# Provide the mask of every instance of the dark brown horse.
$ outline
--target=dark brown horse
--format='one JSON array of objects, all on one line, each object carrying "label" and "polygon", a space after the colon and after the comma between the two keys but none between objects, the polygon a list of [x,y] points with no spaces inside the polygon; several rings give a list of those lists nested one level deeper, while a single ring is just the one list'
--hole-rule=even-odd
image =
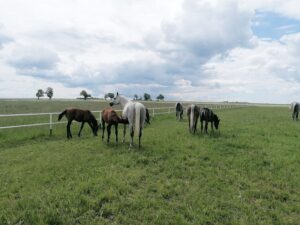
[{"label": "dark brown horse", "polygon": [[115,127],[116,144],[118,141],[118,123],[127,124],[129,123],[127,119],[122,119],[124,118],[119,117],[115,110],[112,108],[110,107],[105,109],[102,112],[101,120],[102,130],[102,140],[104,139],[105,125],[106,122],[107,124],[107,135],[108,135],[107,139],[107,143],[109,143],[110,140],[111,128],[113,124]]},{"label": "dark brown horse", "polygon": [[197,124],[200,113],[200,107],[199,107],[196,105],[193,104],[191,105],[187,108],[187,113],[189,124],[189,129],[191,133],[195,134],[195,133],[197,129]]},{"label": "dark brown horse", "polygon": [[208,123],[211,122],[211,129],[213,132],[213,127],[214,125],[216,129],[218,129],[220,120],[216,114],[214,114],[212,110],[208,108],[203,108],[201,111],[200,115],[201,127],[201,134],[203,131],[203,121],[205,121],[205,133],[207,133]]},{"label": "dark brown horse", "polygon": [[92,113],[88,110],[83,110],[74,108],[70,108],[63,111],[58,117],[58,121],[60,121],[63,116],[65,115],[68,121],[67,126],[67,139],[72,138],[72,136],[70,128],[72,121],[74,120],[78,122],[81,122],[81,126],[78,135],[80,138],[81,132],[86,121],[88,123],[92,130],[94,135],[97,136],[98,126],[97,121]]}]

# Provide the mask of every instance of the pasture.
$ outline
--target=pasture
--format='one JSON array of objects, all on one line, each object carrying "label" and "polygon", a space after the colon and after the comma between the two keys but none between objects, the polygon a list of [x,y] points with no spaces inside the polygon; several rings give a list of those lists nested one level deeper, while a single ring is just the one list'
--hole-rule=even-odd
[{"label": "pasture", "polygon": [[[300,122],[293,122],[288,107],[247,107],[242,108],[214,110],[221,119],[220,126],[221,134],[201,135],[198,122],[198,132],[194,135],[188,132],[187,120],[185,112],[183,121],[176,121],[175,113],[156,116],[144,130],[141,149],[135,148],[128,150],[129,136],[127,132],[126,143],[115,144],[113,131],[110,144],[101,141],[101,134],[94,138],[87,124],[83,130],[81,139],[74,135],[72,140],[67,140],[65,124],[55,125],[51,138],[47,127],[37,127],[0,130],[0,224],[153,224],[157,225],[176,224],[203,224],[207,225],[220,224],[299,224],[300,216]],[[99,102],[87,101],[29,101],[1,102],[0,113],[54,112],[61,111],[67,106],[85,107],[95,111],[103,108]],[[32,117],[0,120],[1,125],[24,122],[34,122]],[[72,131],[75,135],[79,128],[78,124],[72,124]]]}]

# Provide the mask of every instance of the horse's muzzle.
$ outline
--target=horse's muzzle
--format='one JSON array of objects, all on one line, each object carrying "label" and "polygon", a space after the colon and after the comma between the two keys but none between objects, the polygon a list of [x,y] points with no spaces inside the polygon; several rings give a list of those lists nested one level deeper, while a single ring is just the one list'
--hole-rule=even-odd
[{"label": "horse's muzzle", "polygon": [[112,102],[110,102],[109,105],[112,106],[115,104]]}]

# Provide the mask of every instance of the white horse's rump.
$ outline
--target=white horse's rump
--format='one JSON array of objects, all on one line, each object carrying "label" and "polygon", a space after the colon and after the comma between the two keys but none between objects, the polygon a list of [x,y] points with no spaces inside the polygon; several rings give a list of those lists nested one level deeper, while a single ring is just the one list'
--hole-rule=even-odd
[{"label": "white horse's rump", "polygon": [[[143,129],[146,116],[146,109],[144,105],[138,102],[133,102],[126,99],[125,97],[121,96],[117,93],[116,97],[114,99],[111,103],[111,105],[120,104],[123,109],[122,116],[123,118],[128,119],[131,138],[130,147],[132,147],[133,143],[134,129],[137,134],[138,134],[139,138],[139,148],[141,144],[142,129]],[[126,129],[124,125],[124,135],[123,140],[125,139]]]},{"label": "white horse's rump", "polygon": [[190,130],[192,130],[194,125],[194,115],[195,105],[191,105],[191,109],[190,120]]},{"label": "white horse's rump", "polygon": [[197,106],[193,104],[191,105],[187,108],[187,113],[189,124],[189,129],[191,133],[195,133],[197,128],[197,123],[200,113],[200,108]]}]

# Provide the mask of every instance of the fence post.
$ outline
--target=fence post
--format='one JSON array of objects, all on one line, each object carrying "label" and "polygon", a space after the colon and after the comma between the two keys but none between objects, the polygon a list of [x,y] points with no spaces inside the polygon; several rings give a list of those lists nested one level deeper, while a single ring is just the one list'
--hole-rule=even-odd
[{"label": "fence post", "polygon": [[171,110],[170,109],[172,108],[169,108],[168,111],[169,115],[171,112]]},{"label": "fence post", "polygon": [[155,111],[153,107],[152,111],[152,115],[153,119],[154,117],[155,112],[153,111]]},{"label": "fence post", "polygon": [[50,127],[49,128],[50,136],[52,136],[52,113],[50,113],[50,123],[49,121]]}]

